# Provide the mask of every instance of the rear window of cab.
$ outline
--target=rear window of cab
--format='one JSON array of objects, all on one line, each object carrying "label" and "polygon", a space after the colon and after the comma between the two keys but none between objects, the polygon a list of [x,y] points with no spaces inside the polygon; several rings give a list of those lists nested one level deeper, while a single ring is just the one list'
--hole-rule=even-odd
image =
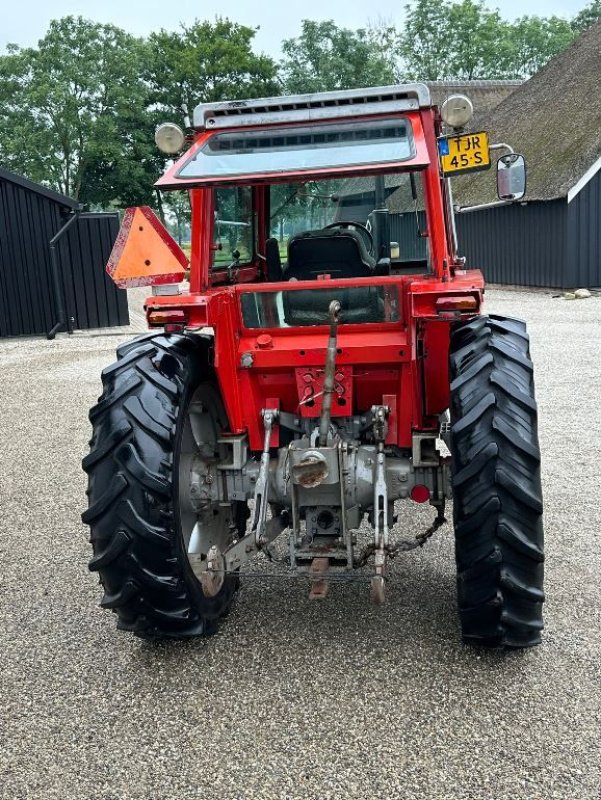
[{"label": "rear window of cab", "polygon": [[265,174],[332,167],[378,165],[409,160],[415,157],[415,145],[410,120],[396,117],[365,121],[292,126],[218,133],[213,135],[183,163],[174,176],[180,179],[235,176],[260,173]]}]

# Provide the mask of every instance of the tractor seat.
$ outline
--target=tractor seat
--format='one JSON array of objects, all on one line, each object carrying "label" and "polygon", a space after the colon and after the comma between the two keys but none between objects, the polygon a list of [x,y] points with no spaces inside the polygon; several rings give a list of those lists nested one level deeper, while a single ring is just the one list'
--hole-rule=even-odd
[{"label": "tractor seat", "polygon": [[321,229],[302,233],[290,239],[288,246],[288,263],[283,279],[311,280],[322,274],[329,274],[333,278],[356,278],[369,277],[374,274],[375,259],[370,256],[360,235],[354,231],[347,229]]}]

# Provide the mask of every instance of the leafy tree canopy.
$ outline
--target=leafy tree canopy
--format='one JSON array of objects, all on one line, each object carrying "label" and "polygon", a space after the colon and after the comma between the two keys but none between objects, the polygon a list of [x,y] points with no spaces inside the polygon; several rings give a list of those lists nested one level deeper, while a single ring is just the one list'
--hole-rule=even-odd
[{"label": "leafy tree canopy", "polygon": [[375,48],[367,32],[362,29],[354,31],[336,26],[332,20],[320,22],[303,20],[301,36],[286,40],[281,44],[284,57],[281,67],[284,90],[290,94],[353,88],[394,83],[395,76],[384,55]]},{"label": "leafy tree canopy", "polygon": [[571,23],[572,28],[577,34],[582,32],[600,19],[601,19],[601,0],[592,0],[589,5],[585,6],[573,19]]},{"label": "leafy tree canopy", "polygon": [[549,59],[567,47],[575,36],[569,21],[554,16],[547,18],[525,16],[513,22],[504,21],[496,10],[491,11],[482,0],[462,0],[456,3],[449,0],[415,0],[406,7],[406,24],[400,40],[400,49],[407,75],[415,79],[438,80],[508,79],[528,77],[543,66]]},{"label": "leafy tree canopy", "polygon": [[164,30],[151,34],[148,41],[150,57],[145,74],[151,88],[151,100],[162,110],[181,120],[183,103],[192,112],[194,106],[201,102],[210,102],[225,99],[239,99],[278,93],[277,66],[271,58],[253,51],[252,46],[256,30],[233,22],[228,19],[218,18],[214,22],[196,21],[189,27],[183,25],[180,32],[168,32]]},{"label": "leafy tree canopy", "polygon": [[[70,16],[51,22],[47,33],[35,49],[10,46],[8,54],[0,57],[0,155],[7,168],[27,174],[31,179],[47,184],[76,199],[85,198],[100,202],[127,200],[127,184],[148,185],[147,165],[155,158],[145,112],[147,90],[140,77],[145,51],[144,42],[111,25],[103,25]],[[128,163],[127,180],[124,184],[123,161]]]},{"label": "leafy tree canopy", "polygon": [[528,77],[541,69],[550,58],[565,49],[570,44],[574,37],[573,31],[569,22],[556,16],[545,18],[533,16],[525,16],[515,21],[510,27],[509,42],[507,53],[509,57],[505,64],[505,68],[509,77]]}]

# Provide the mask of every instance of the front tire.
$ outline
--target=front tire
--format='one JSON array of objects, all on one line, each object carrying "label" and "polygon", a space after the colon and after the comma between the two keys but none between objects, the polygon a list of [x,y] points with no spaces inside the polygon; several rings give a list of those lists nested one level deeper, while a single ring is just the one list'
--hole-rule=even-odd
[{"label": "front tire", "polygon": [[456,557],[458,573],[458,606],[463,637],[465,641],[492,647],[528,647],[539,643],[542,628],[543,578],[543,508],[533,371],[525,323],[519,320],[490,315],[457,324],[451,334],[450,363],[451,391],[451,430]]},{"label": "front tire", "polygon": [[[226,576],[216,593],[206,596],[193,564],[207,553],[188,556],[192,508],[181,500],[185,493],[180,462],[198,448],[190,434],[189,407],[202,396],[208,408],[207,440],[202,447],[216,460],[217,435],[228,424],[209,360],[209,341],[201,336],[152,334],[121,346],[117,351],[118,361],[102,372],[103,394],[89,413],[93,428],[90,453],[82,461],[89,478],[89,506],[81,519],[90,526],[93,552],[90,569],[98,572],[105,592],[100,605],[117,613],[119,629],[130,631],[145,638],[182,638],[212,634],[229,610],[238,584],[234,576]],[[216,502],[214,513],[216,522],[210,533],[210,541],[233,535],[240,518],[234,503],[230,511]]]}]

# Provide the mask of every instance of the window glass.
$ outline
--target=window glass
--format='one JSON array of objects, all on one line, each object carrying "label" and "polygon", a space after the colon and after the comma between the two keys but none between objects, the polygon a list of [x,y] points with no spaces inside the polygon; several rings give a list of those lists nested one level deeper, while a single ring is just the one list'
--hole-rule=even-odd
[{"label": "window glass", "polygon": [[254,229],[252,207],[252,192],[250,187],[234,187],[215,190],[215,222],[214,235],[217,248],[214,252],[213,267],[220,268],[235,265],[249,264],[253,259],[254,249]]},{"label": "window glass", "polygon": [[392,284],[384,286],[323,287],[316,286],[310,289],[286,290],[274,292],[245,292],[240,294],[240,299],[244,325],[249,328],[279,328],[329,324],[329,307],[332,300],[337,299],[341,303],[340,323],[382,323],[399,321],[398,287]]},{"label": "window glass", "polygon": [[[269,235],[278,241],[282,261],[286,262],[288,245],[291,239],[300,234],[340,223],[358,223],[366,227],[374,238],[376,223],[373,210],[381,207],[388,212],[387,222],[390,239],[392,261],[401,265],[405,262],[416,261],[428,261],[428,241],[425,235],[427,229],[422,174],[418,172],[399,172],[383,176],[368,176],[310,181],[302,183],[276,184],[270,186],[270,218]],[[366,246],[370,246],[369,236],[358,230]]]},{"label": "window glass", "polygon": [[173,191],[161,194],[161,201],[164,223],[169,232],[184,251],[188,258],[190,257],[191,247],[191,211],[189,193],[188,191]]},{"label": "window glass", "polygon": [[176,174],[178,179],[272,173],[343,166],[389,163],[407,160],[416,155],[410,123],[404,119],[394,118],[347,123],[323,124],[217,133],[210,137],[206,143],[188,159]]}]

